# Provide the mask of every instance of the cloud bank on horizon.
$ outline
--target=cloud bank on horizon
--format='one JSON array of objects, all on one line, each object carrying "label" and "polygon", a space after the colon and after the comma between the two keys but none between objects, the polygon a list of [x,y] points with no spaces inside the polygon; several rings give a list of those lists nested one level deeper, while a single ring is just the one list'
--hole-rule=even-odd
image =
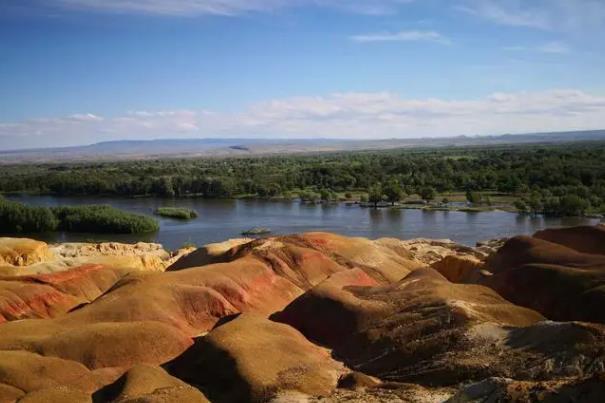
[{"label": "cloud bank on horizon", "polygon": [[89,143],[112,140],[135,139],[217,137],[302,138],[306,137],[354,139],[366,139],[429,137],[441,137],[457,135],[476,135],[593,129],[605,127],[605,97],[574,90],[558,90],[538,93],[496,93],[478,100],[406,99],[391,93],[341,93],[320,97],[300,97],[262,102],[237,113],[224,113],[201,110],[135,111],[120,116],[110,117],[98,116],[90,113],[50,119],[40,119],[0,124],[0,148],[19,148],[32,143],[39,147]]},{"label": "cloud bank on horizon", "polygon": [[605,129],[605,42],[605,2],[598,0],[131,0],[0,0],[0,70],[0,149],[77,145],[111,140],[198,137],[380,138],[470,135],[597,129]]}]

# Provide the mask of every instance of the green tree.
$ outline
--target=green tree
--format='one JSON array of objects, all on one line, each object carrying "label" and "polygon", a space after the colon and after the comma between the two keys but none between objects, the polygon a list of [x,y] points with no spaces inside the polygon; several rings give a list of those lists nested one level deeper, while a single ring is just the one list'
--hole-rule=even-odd
[{"label": "green tree", "polygon": [[175,191],[174,189],[172,177],[166,176],[161,178],[157,184],[158,188],[156,189],[160,196],[173,197],[175,196]]},{"label": "green tree", "polygon": [[338,196],[333,190],[324,188],[320,190],[320,197],[323,202],[330,202],[338,200]]},{"label": "green tree", "polygon": [[544,205],[541,196],[537,193],[535,192],[531,194],[531,195],[528,202],[528,205],[530,213],[535,215],[540,213],[544,211]]},{"label": "green tree", "polygon": [[436,191],[433,187],[429,186],[424,186],[426,187],[421,188],[419,192],[420,197],[424,200],[428,202],[432,201],[436,196]]},{"label": "green tree", "polygon": [[466,198],[469,203],[474,204],[479,204],[481,203],[483,198],[481,193],[469,190],[467,190],[466,194]]},{"label": "green tree", "polygon": [[526,213],[528,211],[528,207],[526,202],[520,198],[513,203],[514,207],[516,208],[518,212],[522,213]]},{"label": "green tree", "polygon": [[310,202],[315,203],[320,200],[320,195],[312,191],[306,190],[304,190],[299,192],[299,196],[302,201],[305,202]]},{"label": "green tree", "polygon": [[271,184],[264,185],[260,185],[257,190],[257,194],[262,198],[269,198],[278,196],[282,194],[282,190],[279,184],[273,183],[269,183]]},{"label": "green tree", "polygon": [[559,215],[570,216],[584,215],[589,206],[588,202],[577,195],[567,195],[560,198]]},{"label": "green tree", "polygon": [[380,184],[375,184],[377,185],[374,185],[368,189],[368,198],[369,202],[374,204],[374,208],[377,208],[378,203],[381,202],[383,197],[382,188]]},{"label": "green tree", "polygon": [[388,201],[393,205],[401,200],[403,196],[403,191],[400,185],[396,181],[391,181],[384,187],[383,192],[386,196]]},{"label": "green tree", "polygon": [[543,211],[545,214],[552,215],[558,215],[560,211],[560,198],[558,197],[551,196],[543,199]]}]

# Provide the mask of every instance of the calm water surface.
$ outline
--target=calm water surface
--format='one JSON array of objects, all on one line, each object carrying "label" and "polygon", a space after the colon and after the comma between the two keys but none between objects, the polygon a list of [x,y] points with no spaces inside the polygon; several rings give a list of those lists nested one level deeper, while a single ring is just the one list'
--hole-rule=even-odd
[{"label": "calm water surface", "polygon": [[477,241],[521,234],[531,234],[538,230],[550,227],[596,224],[600,220],[581,218],[530,217],[504,212],[490,212],[474,213],[387,209],[368,209],[343,204],[327,205],[311,205],[288,201],[224,200],[181,199],[173,200],[149,198],[141,199],[119,198],[79,198],[19,195],[8,198],[31,205],[48,206],[99,204],[108,204],[127,211],[151,215],[156,208],[163,206],[190,207],[199,213],[199,218],[189,221],[181,221],[158,217],[161,229],[157,234],[139,235],[110,235],[61,233],[33,234],[28,236],[52,242],[86,241],[159,242],[169,249],[175,249],[187,242],[202,245],[241,236],[241,232],[254,227],[269,227],[276,235],[312,231],[327,231],[347,235],[371,238],[392,237],[407,239],[420,237],[440,239],[447,238],[463,244],[474,245]]}]

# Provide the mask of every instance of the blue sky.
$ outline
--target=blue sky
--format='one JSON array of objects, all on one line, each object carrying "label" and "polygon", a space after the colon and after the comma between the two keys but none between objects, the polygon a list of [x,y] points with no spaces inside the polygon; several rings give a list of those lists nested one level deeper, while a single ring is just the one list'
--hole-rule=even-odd
[{"label": "blue sky", "polygon": [[206,137],[298,137],[378,138],[467,135],[605,128],[605,2],[598,0],[126,0],[0,0],[0,149],[80,144],[119,139]]}]

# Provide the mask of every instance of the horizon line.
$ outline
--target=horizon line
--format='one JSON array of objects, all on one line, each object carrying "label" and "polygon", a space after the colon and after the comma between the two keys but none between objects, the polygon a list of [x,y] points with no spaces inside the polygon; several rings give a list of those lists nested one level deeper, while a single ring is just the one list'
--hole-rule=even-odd
[{"label": "horizon line", "polygon": [[201,137],[165,138],[137,139],[130,139],[110,140],[84,144],[52,147],[0,149],[0,153],[13,153],[42,151],[65,150],[79,148],[93,147],[99,145],[115,143],[148,143],[164,141],[168,142],[191,141],[207,141],[211,140],[232,141],[242,141],[289,142],[294,143],[298,141],[320,141],[343,142],[357,142],[355,143],[368,142],[401,141],[436,140],[440,140],[466,138],[473,139],[502,137],[509,136],[518,136],[555,135],[579,133],[601,132],[605,135],[605,128],[599,129],[565,130],[559,131],[529,132],[492,134],[470,134],[435,136],[411,137],[406,138],[402,137],[384,137],[375,139],[369,138],[342,138],[320,137],[297,137],[293,138],[279,137],[275,138],[263,137]]}]

